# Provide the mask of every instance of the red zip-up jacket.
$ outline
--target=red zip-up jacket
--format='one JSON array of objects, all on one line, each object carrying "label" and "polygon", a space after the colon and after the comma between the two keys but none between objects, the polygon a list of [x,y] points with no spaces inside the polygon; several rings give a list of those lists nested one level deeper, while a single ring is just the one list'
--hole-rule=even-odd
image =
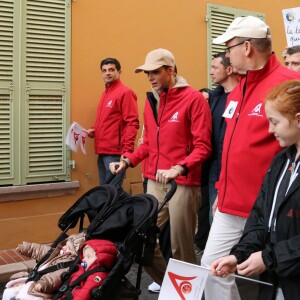
[{"label": "red zip-up jacket", "polygon": [[97,113],[96,121],[94,126],[95,130],[95,138],[94,142],[95,152],[98,154],[109,154],[118,155],[122,154],[126,151],[132,152],[134,149],[134,143],[139,126],[137,102],[137,97],[133,90],[132,90],[126,86],[118,79],[104,91],[99,102]]},{"label": "red zip-up jacket", "polygon": [[179,184],[190,186],[200,186],[201,165],[209,156],[211,152],[211,123],[212,123],[209,105],[200,92],[192,88],[186,84],[185,80],[180,77],[176,85],[167,91],[160,94],[160,103],[157,119],[155,116],[155,101],[147,98],[144,111],[144,137],[143,142],[134,153],[125,153],[125,156],[129,158],[134,167],[145,158],[149,157],[144,170],[144,177],[155,180],[155,174],[158,169],[169,169],[175,165],[185,165],[188,169],[187,175],[178,177],[175,181]]},{"label": "red zip-up jacket", "polygon": [[260,189],[264,177],[269,167],[274,156],[281,149],[273,134],[268,133],[269,123],[265,115],[264,104],[265,98],[268,92],[276,85],[286,80],[293,79],[300,79],[300,74],[283,67],[273,53],[262,69],[253,71],[248,71],[246,75],[241,78],[239,83],[228,96],[227,101],[227,105],[232,101],[238,101],[238,105],[231,119],[226,118],[226,130],[224,140],[222,156],[222,166],[219,181],[216,185],[218,189],[218,208],[221,212],[243,217],[248,217]]}]

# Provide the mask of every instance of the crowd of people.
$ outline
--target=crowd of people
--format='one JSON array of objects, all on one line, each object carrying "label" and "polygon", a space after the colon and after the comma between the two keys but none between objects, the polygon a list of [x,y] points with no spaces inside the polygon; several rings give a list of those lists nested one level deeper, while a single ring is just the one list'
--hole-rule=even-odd
[{"label": "crowd of people", "polygon": [[[240,296],[233,276],[226,276],[235,272],[244,276],[258,275],[273,286],[261,285],[259,291],[259,299],[298,299],[300,295],[300,182],[299,175],[300,155],[300,46],[287,47],[283,54],[285,66],[281,64],[272,49],[271,31],[267,24],[255,17],[236,17],[224,33],[214,39],[213,44],[226,44],[225,52],[214,54],[211,63],[210,77],[217,86],[214,90],[205,89],[195,90],[178,72],[174,55],[167,49],[155,49],[148,53],[143,64],[135,69],[136,73],[143,72],[151,86],[151,92],[147,92],[143,117],[143,135],[136,150],[134,145],[139,126],[137,99],[135,92],[120,81],[121,65],[116,58],[103,59],[100,66],[106,88],[99,102],[96,119],[93,126],[87,130],[88,137],[94,138],[95,151],[98,157],[99,183],[105,184],[112,172],[115,176],[110,183],[118,187],[122,186],[126,169],[143,163],[143,175],[146,192],[156,197],[161,204],[170,188],[170,180],[176,180],[177,189],[172,199],[158,214],[157,225],[160,231],[154,253],[153,265],[145,269],[154,281],[149,290],[159,292],[165,273],[169,257],[195,264],[196,254],[202,252],[201,265],[212,270],[205,285],[205,300],[239,300]],[[81,248],[81,257],[91,252],[91,265],[97,260],[96,245],[85,242],[86,248]],[[164,235],[171,251],[160,251]],[[111,262],[115,260],[116,249],[111,248]],[[41,292],[40,286],[34,286],[34,292]],[[14,294],[19,282],[16,287],[12,285]],[[68,250],[68,257],[74,254]]]},{"label": "crowd of people", "polygon": [[[298,186],[298,144],[300,140],[299,120],[300,46],[286,48],[283,54],[285,66],[281,64],[272,49],[271,31],[267,24],[255,17],[237,17],[222,35],[214,39],[213,43],[226,45],[225,51],[212,57],[210,76],[217,87],[213,90],[205,89],[195,90],[179,75],[173,54],[165,49],[154,49],[147,54],[144,64],[135,69],[135,73],[144,72],[153,90],[146,96],[142,142],[135,150],[121,142],[129,139],[121,135],[115,152],[98,151],[96,147],[102,137],[97,131],[103,131],[105,122],[103,111],[107,109],[110,99],[103,96],[99,103],[97,119],[89,135],[99,137],[94,145],[100,158],[109,155],[117,155],[116,159],[109,162],[110,171],[120,177],[128,167],[134,167],[143,162],[143,174],[146,184],[146,192],[155,196],[160,204],[170,187],[170,180],[176,180],[178,188],[170,203],[159,212],[157,225],[161,232],[169,225],[171,256],[176,259],[196,264],[195,247],[200,252],[204,251],[201,261],[201,265],[212,270],[205,287],[205,300],[222,299],[235,300],[240,299],[234,276],[225,276],[234,271],[246,276],[260,274],[264,280],[273,283],[273,288],[260,289],[260,298],[275,299],[290,299],[291,295],[300,296],[300,288],[298,284],[297,260],[300,254],[300,247],[297,243],[298,239],[297,214],[299,205],[294,200],[297,194],[286,200]],[[134,141],[139,123],[127,121],[137,120],[136,109],[129,118],[130,110],[121,109],[126,105],[125,93],[119,93],[114,103],[119,101],[118,119],[124,132],[131,132],[130,141]],[[155,287],[148,290],[158,292],[164,276],[167,260],[159,249],[161,244],[157,243],[153,265],[146,270],[154,280]],[[111,67],[101,64],[101,70],[118,69],[111,61]],[[112,118],[116,112],[111,107],[105,117]],[[114,83],[106,81],[106,94]],[[135,109],[136,99],[131,100],[131,108]],[[287,273],[289,278],[281,279]],[[283,260],[280,255],[288,255]],[[196,223],[198,228],[195,236]],[[282,147],[287,147],[282,153]]]}]

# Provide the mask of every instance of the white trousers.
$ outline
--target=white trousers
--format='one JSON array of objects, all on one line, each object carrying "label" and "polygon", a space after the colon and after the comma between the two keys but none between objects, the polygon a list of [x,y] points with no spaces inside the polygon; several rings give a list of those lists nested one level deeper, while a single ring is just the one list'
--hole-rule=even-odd
[{"label": "white trousers", "polygon": [[[213,220],[208,239],[201,262],[202,266],[209,268],[212,263],[218,258],[229,255],[231,248],[237,244],[243,232],[245,224],[248,219],[220,212],[217,210]],[[240,296],[233,276],[228,276],[224,278],[209,275],[205,287],[205,300],[240,300]]]}]

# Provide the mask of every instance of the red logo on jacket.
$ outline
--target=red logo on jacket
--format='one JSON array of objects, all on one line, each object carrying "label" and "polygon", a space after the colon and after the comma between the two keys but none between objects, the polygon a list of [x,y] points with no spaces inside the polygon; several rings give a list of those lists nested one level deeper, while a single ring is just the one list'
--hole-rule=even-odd
[{"label": "red logo on jacket", "polygon": [[295,218],[300,218],[300,210],[298,209],[291,209],[287,212],[286,216],[292,218],[297,217]]}]

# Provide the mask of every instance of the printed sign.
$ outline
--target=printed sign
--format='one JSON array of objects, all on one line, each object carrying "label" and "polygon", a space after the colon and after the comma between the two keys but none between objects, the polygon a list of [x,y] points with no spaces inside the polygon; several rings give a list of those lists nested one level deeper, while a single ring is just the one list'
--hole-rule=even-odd
[{"label": "printed sign", "polygon": [[287,44],[288,47],[297,46],[295,45],[300,45],[300,7],[298,7],[294,8],[286,9],[282,10],[285,29]]}]

